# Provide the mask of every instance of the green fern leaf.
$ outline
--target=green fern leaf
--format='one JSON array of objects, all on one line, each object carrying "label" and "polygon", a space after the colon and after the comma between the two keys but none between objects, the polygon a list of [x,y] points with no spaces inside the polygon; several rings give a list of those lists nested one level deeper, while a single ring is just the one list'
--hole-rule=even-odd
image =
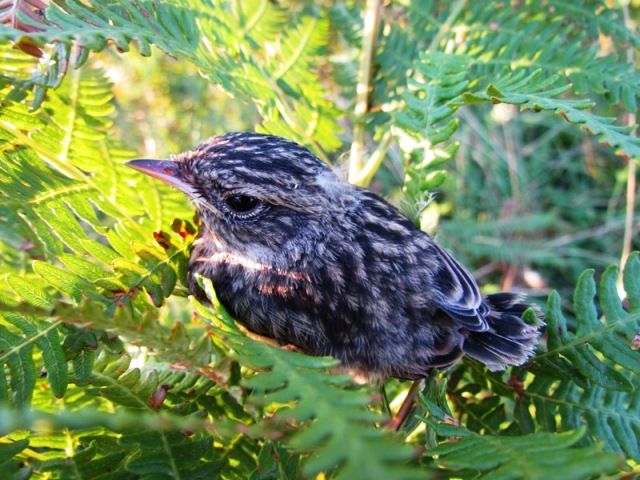
[{"label": "green fern leaf", "polygon": [[21,440],[17,440],[9,443],[0,444],[0,474],[5,478],[18,479],[29,478],[31,471],[28,467],[26,467],[15,457],[29,445],[29,441],[25,439]]},{"label": "green fern leaf", "polygon": [[557,478],[581,480],[597,474],[612,473],[617,470],[619,460],[615,455],[601,451],[598,447],[571,448],[585,435],[583,431],[556,434],[546,433],[539,433],[523,436],[500,436],[480,435],[461,429],[439,428],[433,425],[436,430],[445,435],[462,435],[460,440],[447,442],[429,451],[427,455],[438,455],[438,465],[453,473],[459,471],[481,473],[475,478],[490,479],[534,479]]},{"label": "green fern leaf", "polygon": [[552,5],[558,14],[563,14],[577,23],[588,32],[590,36],[597,37],[600,33],[611,36],[623,43],[631,43],[635,48],[640,48],[640,35],[626,27],[622,18],[623,16],[621,10],[616,8],[609,8],[608,4],[602,1],[587,1],[567,2],[563,0],[551,0],[550,5]]},{"label": "green fern leaf", "polygon": [[[634,306],[630,312],[624,309],[616,291],[617,269],[611,266],[601,277],[599,292],[599,302],[605,321],[601,320],[594,305],[595,289],[592,270],[585,272],[580,278],[574,297],[578,328],[573,336],[568,332],[567,323],[559,308],[557,293],[551,296],[547,315],[549,331],[548,351],[540,354],[533,360],[542,367],[536,371],[536,378],[525,394],[537,408],[541,423],[552,429],[556,428],[555,412],[561,412],[561,425],[571,428],[576,428],[585,423],[589,426],[588,433],[605,441],[609,449],[616,452],[624,451],[633,458],[640,458],[640,447],[637,433],[640,429],[640,396],[638,392],[637,377],[640,353],[632,348],[633,338],[640,329],[640,316]],[[638,306],[637,276],[640,266],[640,254],[634,253],[628,259],[624,277],[630,305]],[[560,386],[556,384],[556,378],[561,380]],[[548,395],[552,387],[556,393]]]},{"label": "green fern leaf", "polygon": [[213,440],[210,436],[194,439],[185,438],[181,433],[164,434],[155,432],[140,432],[142,433],[128,435],[123,438],[122,445],[128,448],[138,447],[141,452],[125,465],[128,472],[144,476],[161,476],[179,479],[202,479],[215,478],[220,472],[221,464],[215,461],[203,462],[203,458],[214,459]]},{"label": "green fern leaf", "polygon": [[463,401],[467,428],[497,435],[506,432],[513,434],[532,433],[536,431],[559,432],[584,429],[583,443],[603,442],[607,451],[624,454],[633,459],[640,459],[640,392],[637,372],[640,352],[633,349],[633,341],[640,328],[640,316],[636,307],[638,303],[637,277],[640,266],[640,255],[634,252],[627,262],[624,277],[630,309],[625,310],[616,290],[617,272],[615,267],[608,268],[600,280],[598,309],[594,303],[596,291],[592,271],[586,271],[579,280],[574,296],[575,320],[570,321],[560,309],[557,293],[550,294],[546,315],[548,340],[546,350],[539,352],[529,365],[508,375],[483,373],[481,368],[472,368],[468,379],[458,385],[452,395],[457,399],[463,392],[480,393],[485,387],[498,394],[485,399],[473,398]]},{"label": "green fern leaf", "polygon": [[[367,423],[384,420],[378,415],[364,408],[371,402],[371,396],[365,392],[343,388],[350,382],[349,377],[332,375],[325,370],[336,365],[335,359],[308,356],[284,350],[249,339],[240,333],[229,315],[217,301],[210,281],[201,279],[203,287],[216,306],[214,312],[196,304],[200,316],[211,321],[211,326],[233,350],[242,364],[258,372],[246,380],[244,384],[254,390],[253,399],[263,405],[278,405],[294,403],[288,408],[279,408],[273,419],[277,425],[291,421],[311,423],[290,438],[290,447],[300,451],[314,450],[314,455],[304,465],[304,471],[308,476],[340,466],[339,478],[385,478],[391,475],[400,475],[404,478],[419,478],[422,474],[408,467],[402,467],[399,463],[408,460],[412,455],[411,450],[386,438],[385,434]],[[359,452],[368,452],[367,466],[363,465]]]},{"label": "green fern leaf", "polygon": [[[537,356],[535,360],[545,367],[547,359],[566,358],[572,366],[576,368],[585,381],[590,381],[607,389],[632,391],[633,387],[628,377],[632,372],[637,374],[640,370],[638,352],[631,349],[633,337],[640,327],[640,316],[627,312],[623,309],[615,287],[617,272],[616,267],[611,267],[603,274],[600,284],[600,303],[607,322],[601,322],[594,304],[596,289],[592,270],[588,270],[581,275],[575,291],[574,298],[578,327],[574,336],[568,332],[567,323],[560,309],[560,299],[557,293],[552,294],[549,300],[547,320],[549,330],[548,351]],[[629,270],[626,275],[628,283],[635,280],[628,279],[638,267],[639,260],[637,252],[628,259]]]},{"label": "green fern leaf", "polygon": [[[599,34],[616,35],[621,42],[637,41],[639,37],[624,26],[620,9],[607,7],[603,2],[551,2],[547,5],[534,0],[517,8],[506,8],[498,2],[491,2],[468,9],[461,21],[467,25],[463,38],[456,39],[460,46],[455,52],[475,58],[471,66],[480,82],[504,74],[507,66],[514,71],[522,71],[530,74],[537,70],[543,71],[546,77],[562,74],[571,82],[575,93],[581,95],[590,92],[604,96],[612,104],[619,103],[622,98],[628,109],[635,112],[640,94],[640,77],[633,66],[619,61],[620,53],[625,53],[622,47],[618,52],[606,55],[599,50]],[[546,8],[552,10],[553,14],[540,17],[537,13]]]},{"label": "green fern leaf", "polygon": [[[12,393],[12,398],[11,403],[18,407],[24,407],[30,404],[35,386],[36,378],[36,373],[35,364],[32,357],[32,353],[33,345],[30,339],[23,339],[12,333],[5,327],[0,324],[0,349],[3,353],[0,356],[0,364],[6,364],[8,365],[11,378],[10,382]],[[2,374],[3,380],[3,395],[6,400],[6,381]]]},{"label": "green fern leaf", "polygon": [[6,279],[8,284],[18,297],[21,297],[31,304],[37,307],[41,307],[47,309],[51,308],[53,304],[53,299],[45,289],[32,280],[28,281],[21,277],[14,275],[9,275]]},{"label": "green fern leaf", "polygon": [[508,77],[488,86],[484,92],[465,96],[465,102],[473,102],[480,99],[497,103],[508,103],[519,105],[522,110],[551,111],[559,115],[569,122],[582,128],[616,150],[617,153],[634,158],[640,158],[640,140],[630,135],[630,127],[616,126],[613,119],[599,116],[586,110],[594,104],[588,100],[573,100],[559,97],[570,85],[557,85],[557,78],[552,77],[541,81],[541,74],[539,70],[528,76],[518,74]]},{"label": "green fern leaf", "polygon": [[61,347],[60,337],[58,333],[60,322],[47,323],[38,321],[37,319],[24,317],[13,313],[5,313],[3,318],[20,330],[32,342],[41,350],[48,382],[54,395],[60,398],[64,396],[67,386],[68,381],[67,374],[67,365],[65,355]]},{"label": "green fern leaf", "polygon": [[[61,77],[71,61],[76,67],[86,61],[88,50],[101,51],[111,42],[123,51],[128,51],[130,43],[135,43],[142,54],[150,54],[150,45],[156,45],[170,55],[178,55],[194,63],[207,78],[233,94],[256,101],[265,121],[263,127],[274,133],[287,131],[290,137],[311,146],[320,155],[324,156],[323,149],[333,150],[341,144],[336,135],[341,131],[333,115],[327,115],[334,109],[325,98],[326,90],[320,87],[307,67],[316,64],[318,49],[326,43],[328,30],[326,21],[309,16],[304,17],[288,29],[282,30],[282,11],[264,2],[258,5],[260,10],[272,12],[249,17],[244,10],[239,18],[222,8],[212,5],[195,5],[185,1],[170,4],[147,1],[122,3],[109,0],[94,0],[90,6],[77,0],[61,0],[47,8],[44,22],[37,31],[27,33],[0,25],[0,38],[16,42],[25,37],[39,45],[55,44],[64,48],[57,50],[52,64],[65,66],[57,77]],[[263,52],[256,52],[256,46],[262,44],[250,35],[254,31],[258,40],[264,39],[264,33],[280,28],[278,57],[270,61]],[[305,98],[287,97],[284,91],[298,90],[305,93]],[[213,49],[219,44],[230,49]],[[207,41],[199,42],[202,34]]]},{"label": "green fern leaf", "polygon": [[440,54],[424,54],[414,63],[415,74],[409,81],[409,91],[402,95],[406,108],[396,113],[395,122],[399,128],[401,149],[409,155],[409,159],[405,164],[405,174],[404,189],[409,199],[415,202],[421,202],[429,191],[438,187],[444,180],[444,172],[438,168],[452,158],[458,148],[458,144],[454,142],[441,146],[440,144],[448,141],[458,127],[458,120],[453,117],[459,103],[459,98],[466,90],[469,82],[466,77],[466,64],[464,58]]},{"label": "green fern leaf", "polygon": [[3,353],[0,357],[0,362],[7,362],[11,376],[11,385],[13,393],[13,403],[17,406],[25,406],[30,403],[32,394],[27,390],[35,388],[35,362],[32,357],[34,344],[42,353],[43,362],[47,373],[47,379],[53,394],[57,397],[63,397],[68,384],[66,359],[62,349],[59,335],[60,321],[49,323],[11,313],[5,313],[0,319],[20,331],[24,336],[19,336],[6,327],[0,328],[0,341],[3,345]]}]

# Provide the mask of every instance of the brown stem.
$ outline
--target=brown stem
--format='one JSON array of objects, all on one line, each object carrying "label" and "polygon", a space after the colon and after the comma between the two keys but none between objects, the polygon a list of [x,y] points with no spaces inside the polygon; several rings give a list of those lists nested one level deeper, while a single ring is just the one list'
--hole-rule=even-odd
[{"label": "brown stem", "polygon": [[393,431],[398,431],[407,419],[411,411],[414,404],[415,398],[421,386],[422,379],[414,381],[409,390],[406,397],[395,416],[391,419],[387,425],[387,429]]},{"label": "brown stem", "polygon": [[365,132],[364,116],[368,112],[372,64],[375,48],[375,43],[381,14],[382,0],[367,0],[365,11],[362,50],[360,54],[360,62],[357,82],[355,112],[355,122],[349,162],[349,180],[354,181],[359,175],[364,163],[364,154]]},{"label": "brown stem", "polygon": [[[627,178],[625,224],[622,250],[620,261],[620,276],[617,288],[621,289],[623,271],[628,257],[631,253],[634,230],[634,223],[636,195],[637,159],[629,157],[627,160],[628,165]],[[637,123],[635,114],[630,112],[625,115],[625,122],[628,126],[633,127],[630,135],[635,136]],[[629,30],[633,31],[634,27],[632,24],[628,5],[623,6],[624,21],[625,25]],[[636,61],[634,48],[630,45],[627,49],[627,61],[635,67]]]}]

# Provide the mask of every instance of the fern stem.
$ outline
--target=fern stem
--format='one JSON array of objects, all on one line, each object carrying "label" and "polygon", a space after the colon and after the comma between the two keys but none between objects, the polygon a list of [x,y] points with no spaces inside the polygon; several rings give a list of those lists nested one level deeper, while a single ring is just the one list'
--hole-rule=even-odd
[{"label": "fern stem", "polygon": [[[624,229],[623,244],[620,261],[620,282],[621,282],[625,264],[631,252],[632,246],[632,241],[634,234],[635,206],[637,190],[637,160],[629,157],[628,162],[627,177],[625,225]],[[627,125],[635,126],[635,115],[630,113],[626,115],[627,117]],[[631,135],[635,135],[636,129],[634,128]]]},{"label": "fern stem", "polygon": [[303,139],[303,140],[313,146],[315,154],[325,163],[330,164],[329,159],[322,148],[311,136],[307,136],[307,133],[297,120],[296,114],[289,105],[287,99],[287,95],[282,90],[274,79],[267,77],[266,78],[269,84],[277,94],[276,106],[286,123],[295,131],[299,131]]},{"label": "fern stem", "polygon": [[364,19],[363,41],[360,56],[360,61],[356,91],[355,120],[349,163],[349,170],[348,177],[350,182],[354,183],[359,176],[364,164],[364,146],[366,133],[364,119],[369,107],[369,96],[371,85],[371,68],[374,55],[375,45],[381,14],[382,0],[367,0]]},{"label": "fern stem", "polygon": [[432,40],[427,50],[429,52],[433,52],[438,46],[444,35],[448,32],[458,16],[466,4],[466,0],[458,0],[451,8],[449,15],[445,21],[440,27],[438,31]]},{"label": "fern stem", "polygon": [[160,431],[159,434],[161,438],[164,450],[167,454],[172,475],[175,480],[181,480],[182,477],[175,461],[175,459],[166,435],[164,432]]},{"label": "fern stem", "polygon": [[75,478],[81,479],[84,477],[81,473],[75,460],[76,451],[76,447],[73,434],[69,428],[64,428],[63,431],[66,442],[65,452],[67,456],[66,463],[71,466],[73,473]]},{"label": "fern stem", "polygon": [[63,324],[63,321],[57,320],[50,324],[44,329],[40,330],[34,335],[25,339],[24,341],[16,345],[13,345],[12,348],[4,352],[0,357],[0,365],[4,363],[11,355],[15,355],[19,353],[22,349],[34,343],[39,339],[44,336],[51,331],[57,328]]},{"label": "fern stem", "polygon": [[416,396],[424,383],[423,379],[414,380],[403,402],[398,411],[388,424],[387,428],[391,431],[399,431],[400,429],[407,419],[413,408]]},{"label": "fern stem", "polygon": [[[637,159],[628,156],[627,162],[628,166],[627,172],[626,193],[626,201],[625,224],[622,249],[620,261],[618,284],[617,286],[619,291],[623,290],[622,284],[624,269],[632,248],[632,242],[634,231],[634,224],[636,193],[637,165]],[[632,128],[630,135],[635,137],[637,121],[635,113],[629,112],[625,114],[625,123]],[[627,29],[633,32],[635,27],[632,24],[628,6],[626,3],[623,7],[624,22]],[[636,70],[635,49],[630,45],[627,49],[627,60]]]},{"label": "fern stem", "polygon": [[371,181],[373,177],[382,164],[391,142],[392,138],[391,131],[387,131],[383,136],[377,148],[367,162],[353,179],[350,178],[351,183],[358,186],[366,187]]}]

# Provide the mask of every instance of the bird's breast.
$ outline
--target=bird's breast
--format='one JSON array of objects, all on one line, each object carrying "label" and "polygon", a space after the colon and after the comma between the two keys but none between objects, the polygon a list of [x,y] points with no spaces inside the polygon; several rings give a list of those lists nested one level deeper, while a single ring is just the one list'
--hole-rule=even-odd
[{"label": "bird's breast", "polygon": [[[212,280],[217,295],[221,302],[237,320],[254,332],[286,342],[310,335],[310,324],[312,316],[313,293],[312,280],[309,274],[301,269],[285,268],[248,255],[242,252],[223,249],[219,250],[196,245],[190,258],[190,276],[196,273]],[[194,289],[193,293],[197,295],[198,286],[194,281],[189,282]]]}]

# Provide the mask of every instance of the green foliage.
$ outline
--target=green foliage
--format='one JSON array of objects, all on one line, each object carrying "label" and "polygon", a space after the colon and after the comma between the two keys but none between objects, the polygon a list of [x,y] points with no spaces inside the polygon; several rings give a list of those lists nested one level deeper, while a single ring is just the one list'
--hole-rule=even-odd
[{"label": "green foliage", "polygon": [[[546,3],[536,1],[524,3],[515,9],[505,8],[497,2],[477,11],[468,12],[469,28],[466,33],[467,41],[461,43],[456,53],[464,53],[474,58],[473,69],[491,79],[490,74],[502,74],[506,65],[519,72],[530,74],[539,69],[548,77],[559,75],[570,82],[576,94],[581,95],[589,91],[603,96],[612,103],[619,103],[622,99],[629,110],[636,111],[639,82],[640,78],[632,65],[620,62],[618,57],[630,43],[637,45],[638,36],[624,27],[621,11],[614,9],[600,9],[602,2],[574,2],[552,1]],[[617,43],[619,50],[601,52],[594,41],[600,34],[612,36]],[[535,14],[542,11],[545,16],[543,21]]]},{"label": "green foliage", "polygon": [[612,472],[616,470],[617,458],[613,455],[602,452],[597,447],[570,448],[582,437],[583,432],[558,434],[538,433],[521,436],[502,436],[478,435],[463,429],[449,426],[442,428],[433,427],[442,436],[461,436],[461,440],[450,441],[430,451],[430,455],[438,455],[437,463],[443,468],[457,473],[462,469],[466,474],[483,473],[477,478],[518,479],[552,478],[581,479],[603,472]]},{"label": "green foliage", "polygon": [[414,66],[414,78],[409,78],[409,91],[405,92],[402,97],[405,103],[405,110],[397,112],[396,124],[403,132],[410,132],[408,136],[403,136],[400,140],[404,152],[408,153],[409,158],[405,166],[404,188],[410,200],[419,201],[421,192],[428,192],[440,186],[444,180],[445,171],[435,169],[451,159],[459,148],[458,143],[452,142],[444,146],[439,145],[450,139],[458,127],[458,121],[453,115],[457,107],[456,102],[468,86],[467,73],[467,64],[457,58],[440,54],[422,55]]},{"label": "green foliage", "polygon": [[[68,374],[67,364],[60,340],[59,330],[62,322],[58,321],[49,323],[7,312],[2,319],[21,333],[13,333],[8,327],[0,326],[0,341],[3,353],[1,358],[3,365],[6,361],[10,374],[10,383],[12,395],[11,403],[17,407],[24,407],[30,404],[36,381],[37,374],[32,355],[33,345],[37,346],[42,353],[43,363],[48,373],[47,377],[52,393],[57,397],[63,397],[67,388]],[[6,377],[0,380],[2,392],[2,400],[6,402],[9,398]]]},{"label": "green foliage", "polygon": [[570,88],[570,84],[557,86],[557,77],[553,76],[541,80],[541,71],[537,71],[527,77],[522,71],[496,85],[489,85],[484,93],[467,95],[466,102],[474,102],[480,100],[489,100],[493,103],[501,102],[519,105],[521,109],[529,109],[535,111],[551,110],[568,121],[582,127],[588,132],[597,136],[600,140],[614,148],[620,153],[636,159],[640,156],[639,142],[637,138],[628,135],[632,128],[612,125],[616,119],[600,117],[584,111],[595,104],[589,100],[574,100],[557,98],[563,93]]},{"label": "green foliage", "polygon": [[[616,291],[617,268],[611,267],[605,271],[600,282],[598,304],[604,316],[604,322],[600,317],[594,301],[596,290],[592,271],[585,271],[578,282],[574,296],[574,305],[577,326],[574,334],[569,333],[566,320],[560,308],[560,299],[556,292],[550,296],[547,311],[549,334],[547,350],[536,357],[535,379],[526,391],[536,408],[537,421],[553,429],[576,428],[586,422],[592,435],[604,441],[609,449],[616,452],[624,452],[632,458],[640,459],[640,433],[638,383],[638,352],[631,347],[640,328],[640,291],[637,284],[640,274],[640,255],[636,253],[629,258],[624,275],[624,284],[629,304],[629,312],[623,307]],[[528,414],[526,408],[520,407],[521,413],[525,418]],[[559,414],[560,423],[557,427],[555,413]]]},{"label": "green foliage", "polygon": [[[559,296],[555,291],[550,295],[546,314],[548,338],[545,349],[541,349],[528,367],[512,372],[508,378],[503,375],[493,375],[483,378],[475,368],[455,380],[455,397],[469,391],[475,396],[467,399],[457,397],[463,402],[468,420],[467,428],[494,434],[504,431],[514,434],[529,434],[535,432],[556,432],[585,430],[572,443],[582,437],[582,443],[603,444],[608,451],[622,453],[631,458],[640,459],[640,425],[638,418],[640,399],[638,392],[638,352],[633,346],[640,327],[638,277],[640,266],[640,255],[636,252],[629,259],[625,269],[624,281],[629,307],[625,309],[616,292],[617,267],[611,267],[602,274],[598,295],[598,302],[594,303],[596,289],[592,271],[586,270],[579,279],[574,296],[575,318],[568,320],[561,310]],[[497,395],[490,398],[480,398],[484,388],[489,388]]]},{"label": "green foliage", "polygon": [[[288,26],[286,13],[266,0],[248,2],[244,10],[228,10],[222,5],[188,1],[162,2],[101,2],[97,9],[75,0],[57,2],[46,10],[46,19],[29,38],[37,44],[57,43],[66,45],[66,49],[53,55],[54,65],[79,67],[87,60],[88,51],[102,51],[110,43],[127,52],[133,42],[142,55],[149,55],[154,44],[167,53],[193,62],[208,79],[234,95],[253,101],[263,114],[265,129],[276,134],[286,135],[313,147],[319,155],[325,150],[333,151],[341,144],[337,138],[339,127],[334,119],[337,112],[323,97],[326,92],[309,72],[309,67],[316,66],[321,51],[327,40],[328,30],[326,21],[315,11],[300,12],[295,15],[296,22]],[[0,29],[0,34],[15,41],[21,37],[14,29]],[[266,42],[276,46],[276,52],[266,51]],[[226,45],[227,50],[213,46]]]},{"label": "green foliage", "polygon": [[[625,301],[619,299],[616,267],[604,270],[597,290],[591,266],[618,262],[625,173],[640,152],[629,113],[637,111],[640,77],[632,61],[640,41],[624,11],[599,1],[455,2],[423,1],[383,3],[376,38],[366,38],[364,24],[376,16],[359,2],[277,4],[268,0],[234,1],[169,0],[165,1],[56,0],[46,7],[37,0],[12,0],[0,6],[0,199],[0,477],[5,478],[312,478],[320,474],[330,478],[584,478],[634,475],[640,458],[640,399],[638,337],[640,330],[640,256],[630,255],[624,271]],[[146,155],[165,155],[189,146],[207,132],[254,128],[301,141],[327,162],[339,163],[356,123],[365,130],[362,182],[417,212],[438,188],[440,197],[419,215],[423,227],[439,223],[440,240],[486,277],[487,292],[510,286],[531,287],[541,296],[551,283],[545,318],[548,325],[537,355],[527,366],[492,373],[470,360],[427,381],[416,411],[399,433],[386,432],[389,411],[373,385],[356,385],[332,359],[310,357],[247,338],[219,304],[206,281],[214,308],[185,300],[186,261],[199,224],[181,194],[122,165],[144,147]],[[368,81],[358,76],[362,47],[373,42],[374,53]],[[384,384],[394,410],[407,387],[392,379]],[[351,115],[358,91],[369,91],[366,113]],[[562,301],[576,285],[572,305]],[[638,10],[625,7],[633,20]],[[594,145],[584,131],[603,144]]]},{"label": "green foliage", "polygon": [[[204,286],[215,307],[217,318],[212,316],[212,311],[201,307],[198,311],[204,317],[218,322],[212,325],[216,336],[220,337],[242,364],[259,373],[242,382],[253,392],[253,400],[265,407],[280,405],[292,405],[278,410],[266,422],[264,429],[289,423],[299,423],[307,426],[290,437],[289,446],[298,451],[313,451],[313,457],[306,461],[304,471],[305,475],[315,475],[341,465],[338,478],[383,478],[393,475],[401,475],[405,478],[418,478],[422,476],[419,471],[392,465],[410,459],[413,453],[408,447],[389,441],[383,432],[373,426],[373,422],[384,422],[384,417],[366,408],[372,401],[372,397],[365,392],[344,388],[352,383],[349,376],[329,373],[325,370],[338,365],[334,359],[308,356],[284,350],[247,338],[239,332],[233,320],[216,300],[211,281]],[[366,452],[370,459],[363,466],[358,452]]]}]

